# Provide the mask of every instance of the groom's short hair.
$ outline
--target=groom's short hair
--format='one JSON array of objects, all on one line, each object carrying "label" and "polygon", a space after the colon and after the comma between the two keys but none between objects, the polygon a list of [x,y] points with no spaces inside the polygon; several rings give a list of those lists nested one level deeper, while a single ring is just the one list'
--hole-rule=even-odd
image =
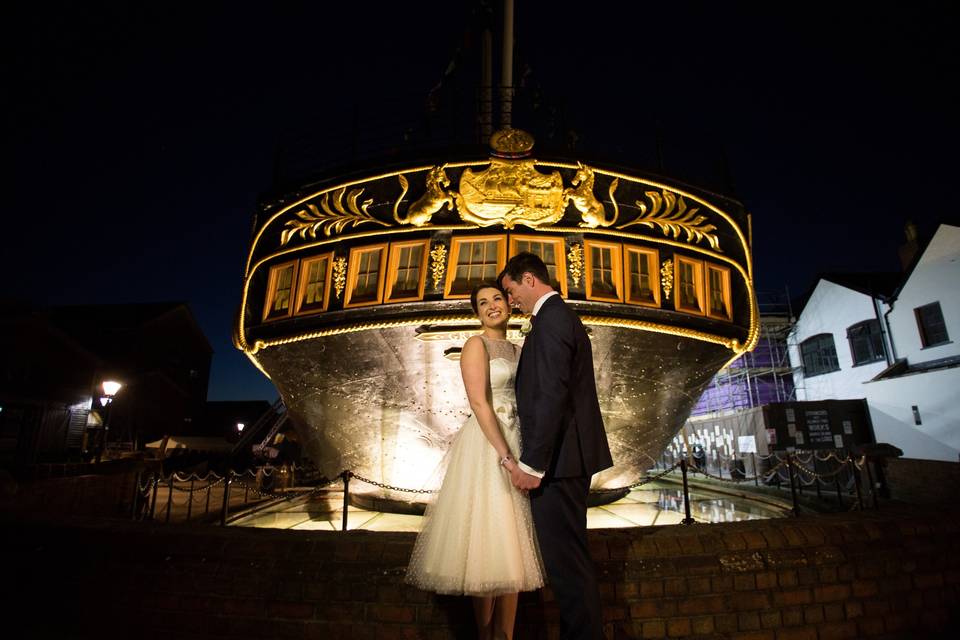
[{"label": "groom's short hair", "polygon": [[523,274],[529,272],[544,284],[551,285],[551,280],[546,266],[542,259],[534,253],[528,252],[520,252],[512,257],[507,263],[505,267],[498,277],[497,282],[502,284],[503,276],[508,276],[514,281],[519,282],[522,278]]}]

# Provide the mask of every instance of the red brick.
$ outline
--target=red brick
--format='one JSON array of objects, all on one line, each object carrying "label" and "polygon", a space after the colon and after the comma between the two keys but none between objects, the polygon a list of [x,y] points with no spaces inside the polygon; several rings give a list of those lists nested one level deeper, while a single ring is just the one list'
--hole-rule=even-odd
[{"label": "red brick", "polygon": [[690,535],[684,535],[676,538],[680,548],[680,552],[687,555],[701,554],[706,552],[698,536]]},{"label": "red brick", "polygon": [[603,621],[608,622],[620,620],[625,620],[627,617],[628,608],[624,606],[612,606],[608,605],[603,607]]},{"label": "red brick", "polygon": [[869,618],[879,617],[889,612],[890,609],[888,600],[867,600],[863,602],[864,610],[864,615]]},{"label": "red brick", "polygon": [[738,613],[738,629],[742,631],[754,631],[760,629],[760,618],[758,613],[751,611]]},{"label": "red brick", "polygon": [[615,586],[616,598],[619,600],[629,600],[639,598],[640,592],[639,583],[629,581],[631,582],[618,582]]},{"label": "red brick", "polygon": [[675,537],[658,537],[653,540],[656,546],[660,557],[681,555],[681,548]]},{"label": "red brick", "polygon": [[368,604],[366,612],[367,619],[380,622],[412,623],[416,616],[414,607],[403,605],[377,604]]},{"label": "red brick", "polygon": [[730,638],[737,640],[775,640],[775,635],[773,631],[762,631],[758,630],[756,631],[743,631],[733,634]]},{"label": "red brick", "polygon": [[731,608],[737,611],[758,611],[770,609],[771,599],[770,594],[759,592],[751,592],[747,593],[739,593],[732,597]]},{"label": "red brick", "polygon": [[691,617],[692,632],[697,635],[701,635],[712,634],[715,630],[714,620],[712,616],[697,616],[692,618]]},{"label": "red brick", "polygon": [[814,585],[818,583],[817,569],[813,567],[800,567],[797,569],[798,583],[801,585]]},{"label": "red brick", "polygon": [[817,602],[827,602],[840,600],[844,600],[850,597],[850,585],[842,584],[819,586],[814,588],[814,597]]},{"label": "red brick", "polygon": [[740,575],[734,576],[734,591],[754,591],[757,587],[757,582],[754,574],[746,574],[744,575]]},{"label": "red brick", "polygon": [[777,530],[771,528],[763,530],[763,535],[766,540],[768,548],[782,548],[788,545],[789,542],[785,536]]},{"label": "red brick", "polygon": [[397,585],[380,585],[376,590],[378,602],[383,602],[394,603],[403,601],[402,592],[401,588]]},{"label": "red brick", "polygon": [[770,571],[765,571],[756,574],[756,585],[757,589],[774,589],[777,585],[777,573]]},{"label": "red brick", "polygon": [[733,577],[728,575],[726,576],[718,576],[711,578],[711,592],[716,593],[721,593],[733,590]]},{"label": "red brick", "polygon": [[786,590],[779,592],[774,592],[773,597],[775,606],[810,604],[813,600],[810,589],[795,589],[793,590]]},{"label": "red brick", "polygon": [[823,566],[818,569],[819,582],[824,583],[834,583],[838,581],[838,574],[836,566]]},{"label": "red brick", "polygon": [[865,617],[857,620],[857,630],[860,637],[867,637],[880,635],[885,632],[885,626],[882,618],[873,618]]},{"label": "red brick", "polygon": [[707,594],[711,592],[710,578],[703,576],[687,577],[687,587],[691,595]]},{"label": "red brick", "polygon": [[808,624],[816,624],[822,622],[824,619],[824,614],[822,605],[810,605],[805,607],[804,608],[804,622]]},{"label": "red brick", "polygon": [[664,596],[664,585],[663,581],[655,580],[645,580],[640,582],[640,595],[643,598],[658,597]]},{"label": "red brick", "polygon": [[722,538],[725,548],[732,551],[743,550],[747,548],[746,542],[740,534],[733,532],[726,532],[722,534]]},{"label": "red brick", "polygon": [[792,627],[790,628],[783,628],[776,631],[776,640],[817,640],[817,631],[816,627]]},{"label": "red brick", "polygon": [[690,618],[667,619],[667,636],[672,637],[681,637],[691,635],[692,631],[692,624]]},{"label": "red brick", "polygon": [[726,603],[723,597],[716,595],[701,596],[691,597],[680,601],[678,609],[682,615],[692,615],[716,613],[720,613],[726,610]]},{"label": "red brick", "polygon": [[924,589],[943,586],[943,575],[939,573],[935,573],[933,574],[918,574],[913,577],[914,586],[920,589]]},{"label": "red brick", "polygon": [[662,620],[644,621],[642,628],[642,637],[647,638],[663,638],[666,633],[666,629],[665,622]]},{"label": "red brick", "polygon": [[781,612],[777,610],[773,610],[771,611],[764,611],[760,613],[760,623],[762,628],[767,629],[774,629],[780,627],[782,624]]},{"label": "red brick", "polygon": [[828,622],[837,622],[846,620],[844,602],[831,602],[823,605],[824,611],[824,619]]},{"label": "red brick", "polygon": [[787,570],[781,570],[778,574],[778,582],[781,587],[794,587],[799,584],[796,569],[789,569]]},{"label": "red brick", "polygon": [[267,615],[271,618],[282,618],[303,619],[312,618],[314,613],[314,606],[312,603],[296,602],[286,602],[277,601],[268,603],[267,608]]},{"label": "red brick", "polygon": [[783,626],[797,626],[803,624],[803,612],[802,608],[797,606],[798,607],[792,607],[784,608],[781,610]]},{"label": "red brick", "polygon": [[857,580],[852,583],[852,593],[854,597],[861,598],[871,597],[877,595],[879,589],[876,581],[872,580]]},{"label": "red brick", "polygon": [[748,549],[764,549],[768,547],[768,542],[761,532],[757,531],[748,531],[750,530],[742,532],[742,535]]}]

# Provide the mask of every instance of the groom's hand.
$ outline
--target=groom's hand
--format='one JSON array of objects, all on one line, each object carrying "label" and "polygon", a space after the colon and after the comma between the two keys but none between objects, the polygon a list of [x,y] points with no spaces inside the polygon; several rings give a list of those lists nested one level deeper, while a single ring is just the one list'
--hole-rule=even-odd
[{"label": "groom's hand", "polygon": [[514,467],[511,471],[511,482],[518,490],[527,491],[538,488],[542,479],[527,473],[520,469],[519,465],[514,465]]}]

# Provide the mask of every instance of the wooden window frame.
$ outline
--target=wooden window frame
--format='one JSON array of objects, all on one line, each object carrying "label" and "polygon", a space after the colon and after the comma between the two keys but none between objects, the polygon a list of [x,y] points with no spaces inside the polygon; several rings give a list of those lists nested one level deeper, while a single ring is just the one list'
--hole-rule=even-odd
[{"label": "wooden window frame", "polygon": [[[347,287],[344,300],[344,308],[352,308],[382,304],[384,288],[384,276],[387,257],[388,243],[369,245],[350,248],[348,262]],[[379,250],[380,254],[376,299],[370,301],[356,302],[350,302],[353,294],[359,273],[359,256],[364,253],[368,253]]]},{"label": "wooden window frame", "polygon": [[512,257],[518,253],[517,247],[517,243],[521,241],[545,243],[549,243],[554,245],[557,257],[556,267],[557,275],[557,279],[560,286],[560,292],[563,298],[567,298],[568,290],[566,274],[565,253],[565,243],[562,237],[559,238],[540,236],[520,234],[510,234],[509,239],[509,257]]},{"label": "wooden window frame", "polygon": [[[423,299],[425,286],[427,267],[430,250],[430,238],[390,243],[389,257],[386,280],[387,286],[384,298],[384,303],[419,301]],[[417,294],[413,296],[397,297],[392,296],[398,273],[400,250],[406,247],[413,247],[421,245],[422,251]]]},{"label": "wooden window frame", "polygon": [[[624,298],[623,265],[623,244],[589,239],[584,239],[585,294],[588,300],[611,302],[623,302]],[[616,297],[605,295],[595,295],[592,290],[593,286],[592,269],[592,252],[594,248],[606,248],[613,249],[611,260],[612,275],[617,293]]]},{"label": "wooden window frame", "polygon": [[[705,286],[704,279],[705,273],[703,261],[675,254],[674,259],[674,306],[675,310],[684,313],[702,316],[706,314],[707,302],[705,298]],[[683,307],[681,303],[680,285],[681,271],[681,263],[692,264],[695,268],[695,283],[697,290],[697,298],[700,303],[700,308],[696,308]]]},{"label": "wooden window frame", "polygon": [[458,264],[461,245],[481,241],[497,241],[497,274],[501,272],[505,266],[507,245],[506,235],[496,235],[470,236],[452,237],[450,243],[450,255],[446,271],[446,280],[444,288],[444,299],[468,299],[470,296],[469,292],[462,294],[454,294],[450,292],[456,277],[456,269]]},{"label": "wooden window frame", "polygon": [[[704,262],[704,270],[705,312],[708,317],[726,321],[732,321],[733,310],[732,305],[731,282],[731,271],[729,268],[714,264]],[[721,273],[722,295],[727,312],[726,314],[720,314],[712,312],[710,303],[711,299],[711,291],[710,271],[716,271]]]},{"label": "wooden window frame", "polygon": [[[294,311],[294,315],[308,315],[327,311],[330,299],[330,291],[332,276],[332,265],[334,257],[334,252],[329,252],[302,259],[300,262],[296,301],[296,305]],[[309,264],[319,261],[327,259],[326,273],[324,277],[324,294],[322,303],[320,308],[316,308],[304,310],[303,308],[306,285],[306,279],[309,274]]]},{"label": "wooden window frame", "polygon": [[[297,290],[298,266],[299,260],[290,261],[270,266],[269,270],[267,290],[262,316],[263,322],[274,321],[291,317],[295,304]],[[271,315],[271,311],[276,293],[276,287],[278,275],[281,270],[292,265],[293,271],[291,279],[290,303],[285,314],[281,315]]]},{"label": "wooden window frame", "polygon": [[[661,289],[659,275],[659,250],[651,248],[623,245],[623,267],[624,299],[626,303],[635,305],[659,308],[661,304]],[[631,294],[631,275],[629,269],[629,253],[635,253],[645,256],[650,270],[652,289],[654,300],[632,299]]]}]

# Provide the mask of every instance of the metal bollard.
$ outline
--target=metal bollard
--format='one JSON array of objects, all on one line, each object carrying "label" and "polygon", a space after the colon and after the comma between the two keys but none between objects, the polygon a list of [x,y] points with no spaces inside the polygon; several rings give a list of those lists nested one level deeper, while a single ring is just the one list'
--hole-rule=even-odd
[{"label": "metal bollard", "polygon": [[755,486],[759,487],[759,477],[760,475],[756,459],[756,453],[751,453],[753,467],[753,471]]},{"label": "metal bollard", "polygon": [[858,505],[860,512],[864,510],[861,488],[861,480],[859,470],[852,458],[848,458],[848,459],[852,467],[851,471],[854,479],[854,483],[856,491]]},{"label": "metal bollard", "polygon": [[228,470],[224,479],[224,488],[223,499],[220,522],[221,526],[225,526],[229,509],[230,489],[232,478],[232,470]]},{"label": "metal bollard", "polygon": [[131,509],[131,519],[135,521],[137,518],[140,494],[140,484],[142,472],[138,471],[135,477],[134,490]]},{"label": "metal bollard", "polygon": [[188,499],[186,520],[188,521],[191,519],[193,498],[194,488],[194,480],[191,473],[190,487],[189,490],[189,499]]},{"label": "metal bollard", "polygon": [[171,511],[173,502],[174,480],[174,475],[172,472],[168,479],[168,501],[166,506],[165,523],[170,523]]},{"label": "metal bollard", "polygon": [[152,486],[150,509],[149,518],[152,522],[154,520],[156,503],[158,491],[159,483],[159,475],[154,475],[152,480],[153,488]]},{"label": "metal bollard", "polygon": [[349,470],[345,470],[341,475],[343,479],[343,508],[342,531],[346,531],[348,526],[349,489],[349,481],[352,474]]},{"label": "metal bollard", "polygon": [[793,508],[793,512],[795,517],[799,516],[798,498],[796,488],[796,484],[793,457],[789,452],[787,455],[787,463],[789,475]]},{"label": "metal bollard", "polygon": [[685,512],[685,517],[680,523],[687,525],[695,523],[695,520],[692,518],[690,505],[687,470],[687,463],[685,459],[681,459],[680,464],[682,475],[682,483]]}]

